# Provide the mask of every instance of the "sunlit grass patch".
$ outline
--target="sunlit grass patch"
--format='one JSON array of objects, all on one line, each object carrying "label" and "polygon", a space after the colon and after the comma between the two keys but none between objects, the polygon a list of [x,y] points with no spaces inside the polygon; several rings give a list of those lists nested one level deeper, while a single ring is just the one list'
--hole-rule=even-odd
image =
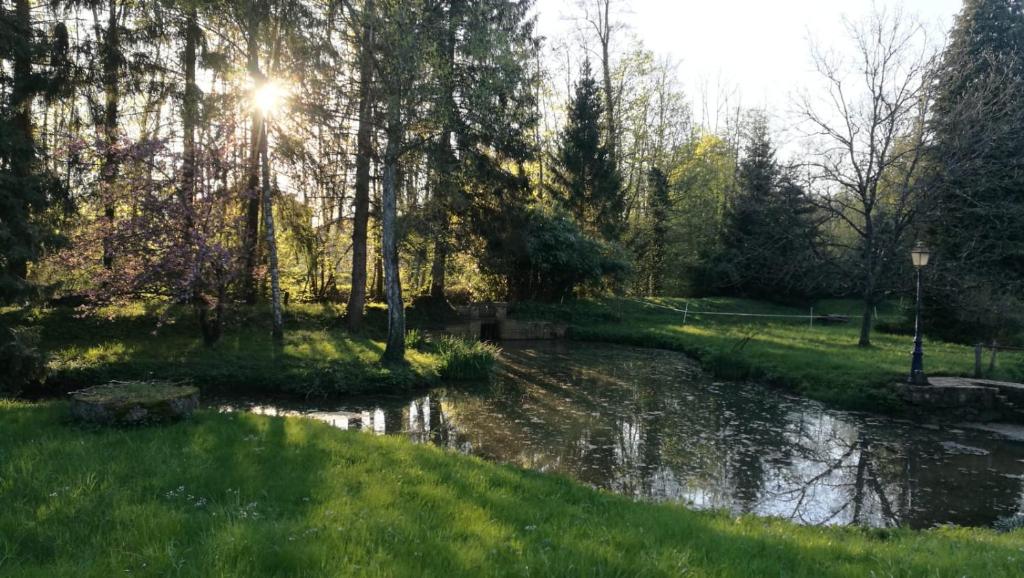
[{"label": "sunlit grass patch", "polygon": [[[526,317],[569,320],[573,338],[676,350],[697,358],[704,367],[724,379],[753,379],[786,387],[811,397],[852,409],[895,409],[898,404],[891,386],[904,378],[909,369],[912,344],[908,337],[874,331],[871,348],[858,347],[860,304],[846,300],[830,300],[815,305],[816,314],[836,314],[849,316],[849,323],[837,325],[809,324],[810,310],[749,300],[724,298],[692,299],[659,298],[645,301],[630,299],[595,300],[565,305],[528,305],[517,308],[515,314]],[[926,371],[934,375],[968,376],[974,372],[973,347],[930,340],[925,336]],[[1024,376],[1024,355],[1002,353],[995,372],[987,377],[1020,381]],[[700,311],[796,316],[792,318],[699,315]],[[879,316],[891,319],[900,313],[894,305],[880,306]]]},{"label": "sunlit grass patch", "polygon": [[408,349],[406,367],[390,368],[378,363],[385,346],[372,330],[368,335],[353,335],[344,330],[336,306],[300,305],[289,308],[284,343],[279,346],[272,341],[265,312],[240,308],[226,326],[223,338],[213,348],[204,345],[188,308],[161,309],[156,315],[153,308],[141,303],[84,314],[65,309],[33,311],[43,330],[42,349],[50,356],[51,384],[69,389],[119,380],[178,380],[221,392],[267,393],[284,392],[302,395],[336,395],[400,390],[433,384],[445,363],[438,351]]}]

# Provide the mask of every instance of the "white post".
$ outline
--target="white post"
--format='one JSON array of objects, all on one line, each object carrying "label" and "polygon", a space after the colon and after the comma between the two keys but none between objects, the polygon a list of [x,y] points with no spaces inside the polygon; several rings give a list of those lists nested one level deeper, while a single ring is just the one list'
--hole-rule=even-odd
[{"label": "white post", "polygon": [[814,320],[814,310],[813,305],[810,309],[810,327],[813,328]]},{"label": "white post", "polygon": [[684,326],[687,322],[689,305],[688,300],[685,305],[684,314],[683,324]]}]

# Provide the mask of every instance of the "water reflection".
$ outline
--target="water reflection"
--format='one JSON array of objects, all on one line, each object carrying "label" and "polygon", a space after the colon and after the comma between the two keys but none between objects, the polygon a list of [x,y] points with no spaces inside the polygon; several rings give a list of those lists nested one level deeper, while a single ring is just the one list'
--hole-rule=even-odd
[{"label": "water reflection", "polygon": [[950,429],[939,431],[887,419],[826,410],[818,404],[754,386],[709,382],[686,357],[668,352],[608,346],[569,344],[527,344],[506,347],[499,377],[491,385],[476,389],[439,389],[413,399],[363,400],[329,410],[252,405],[249,410],[275,415],[298,412],[344,429],[407,435],[410,439],[533,469],[567,474],[589,485],[644,499],[682,501],[697,507],[779,516],[808,524],[850,524],[925,527],[937,524],[984,525],[1024,509],[1024,444],[1004,441],[988,433]]}]

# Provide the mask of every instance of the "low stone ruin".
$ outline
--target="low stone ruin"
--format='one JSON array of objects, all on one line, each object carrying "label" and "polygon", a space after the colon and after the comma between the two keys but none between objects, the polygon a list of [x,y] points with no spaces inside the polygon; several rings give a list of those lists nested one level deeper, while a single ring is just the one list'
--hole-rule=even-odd
[{"label": "low stone ruin", "polygon": [[199,405],[199,388],[160,382],[114,382],[77,391],[70,394],[70,410],[73,418],[81,422],[106,425],[135,425],[160,423],[178,420],[189,416]]}]

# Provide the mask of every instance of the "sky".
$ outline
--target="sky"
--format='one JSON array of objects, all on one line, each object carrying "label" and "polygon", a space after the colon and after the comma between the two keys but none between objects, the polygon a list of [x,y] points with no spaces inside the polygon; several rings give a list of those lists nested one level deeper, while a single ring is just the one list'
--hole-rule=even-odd
[{"label": "sky", "polygon": [[[680,80],[693,103],[696,120],[701,121],[703,106],[701,94],[718,94],[722,90],[739,94],[742,106],[782,111],[792,108],[794,94],[800,90],[813,88],[816,78],[812,70],[809,49],[811,38],[824,47],[844,38],[843,17],[859,21],[872,10],[873,0],[619,0],[625,8],[620,18],[628,24],[629,32],[640,38],[646,47],[659,55],[671,55],[679,64]],[[906,14],[915,15],[927,28],[936,43],[940,43],[961,7],[961,0],[876,0],[878,7],[899,7]],[[537,0],[539,34],[550,38],[566,37],[576,25],[570,20],[577,13],[575,0]]]}]

